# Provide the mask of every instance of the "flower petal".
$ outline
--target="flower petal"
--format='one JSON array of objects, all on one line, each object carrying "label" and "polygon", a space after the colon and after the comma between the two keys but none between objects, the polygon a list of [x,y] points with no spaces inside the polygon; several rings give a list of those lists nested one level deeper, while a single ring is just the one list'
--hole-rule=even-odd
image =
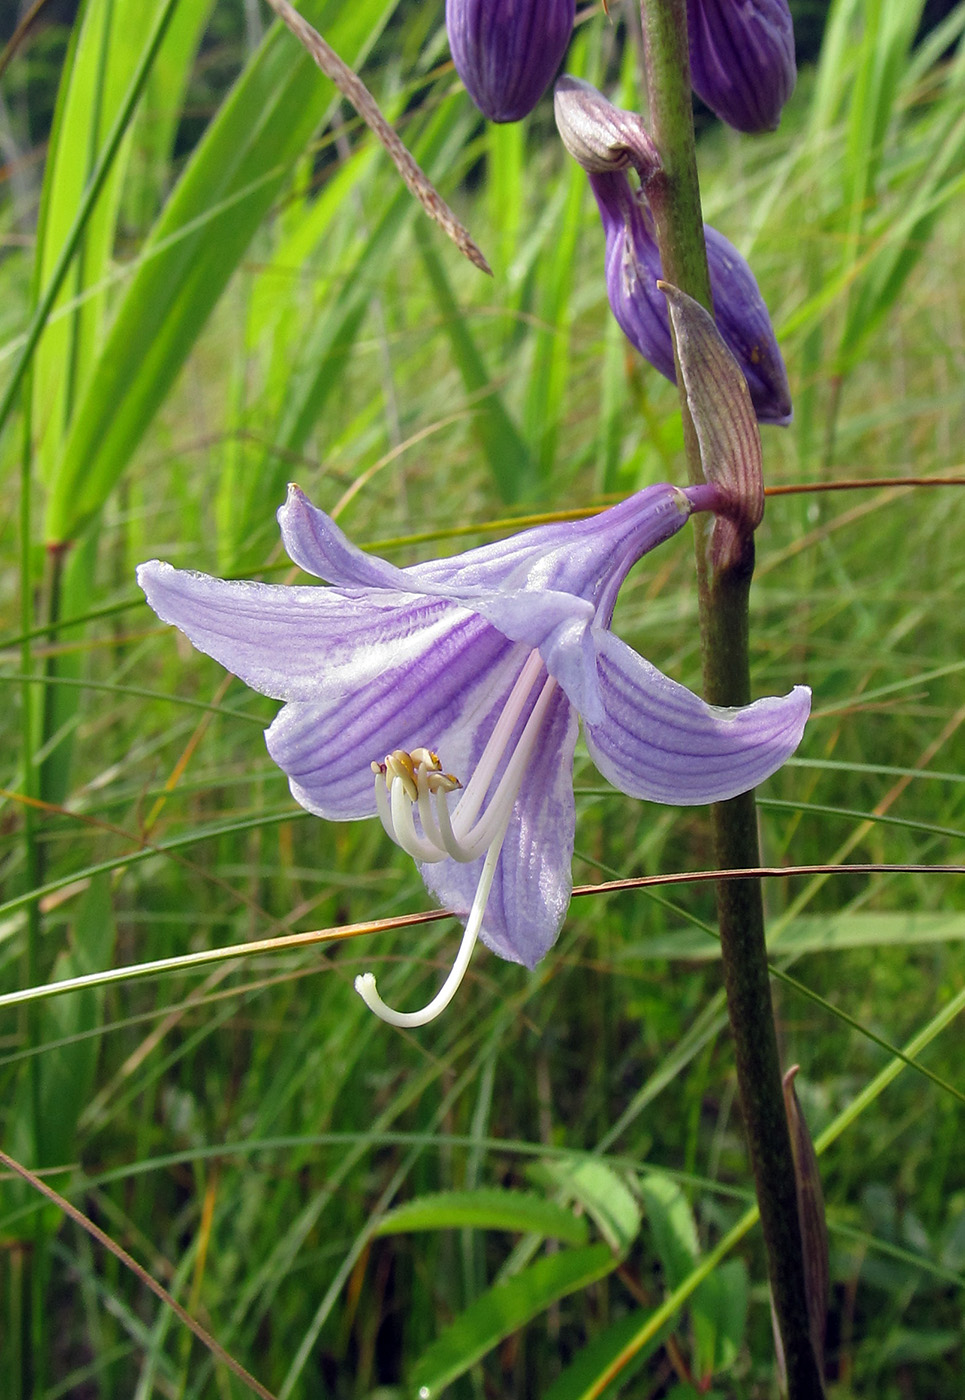
[{"label": "flower petal", "polygon": [[[497,955],[533,968],[557,939],[571,897],[575,815],[572,778],[572,763],[578,729],[576,714],[563,693],[558,691],[549,704],[536,750],[528,766],[508,826],[482,926],[481,938]],[[468,865],[448,861],[421,867],[426,886],[444,904],[465,920],[471,906],[483,863],[481,859]]]},{"label": "flower petal", "polygon": [[569,43],[575,20],[575,0],[446,0],[446,23],[454,66],[477,108],[493,122],[516,122],[533,110],[554,76]]},{"label": "flower petal", "polygon": [[810,708],[810,689],[799,685],[784,697],[767,697],[744,707],[729,709],[710,705],[683,686],[668,678],[611,633],[594,630],[597,647],[599,682],[606,715],[601,724],[583,722],[588,750],[599,771],[617,788],[632,796],[674,805],[694,805],[728,799],[755,786],[776,771],[797,748]]},{"label": "flower petal", "polygon": [[371,588],[407,591],[411,586],[402,570],[375,555],[369,554],[353,544],[329,516],[313,505],[297,486],[290,483],[286,500],[277,513],[283,543],[290,558],[307,573],[341,588]]},{"label": "flower petal", "polygon": [[[606,287],[611,309],[627,338],[655,368],[673,382],[675,378],[674,355],[666,304],[656,284],[663,274],[650,207],[632,187],[624,171],[589,175],[604,227]],[[744,374],[759,421],[785,425],[791,419],[792,407],[786,371],[766,305],[750,266],[730,241],[706,223],[704,229],[715,316],[720,332]]]},{"label": "flower petal", "polygon": [[[341,588],[372,588],[425,593],[468,604],[497,592],[508,595],[516,592],[565,593],[595,605],[604,586],[614,592],[634,561],[681,528],[691,511],[684,493],[670,484],[646,488],[614,506],[586,519],[541,525],[450,557],[431,560],[402,569],[355,547],[325,513],[312,504],[297,487],[290,486],[287,500],[277,513],[287,553],[303,570]],[[663,297],[655,292],[665,313]]]},{"label": "flower petal", "polygon": [[450,629],[470,614],[444,599],[381,590],[365,597],[347,597],[338,590],[222,580],[152,561],[139,567],[137,578],[157,616],[181,629],[198,649],[210,655],[256,690],[279,700],[331,701],[384,674],[387,667],[414,671],[442,644]]},{"label": "flower petal", "polygon": [[285,705],[267,732],[266,740],[271,757],[288,775],[293,796],[305,809],[331,820],[347,820],[376,813],[371,765],[396,749],[430,748],[439,754],[444,769],[466,782],[520,672],[529,649],[512,644],[477,615],[465,614],[451,625],[415,667],[397,663],[394,656],[387,657],[380,674],[339,693],[332,692],[314,701]]},{"label": "flower petal", "polygon": [[[616,593],[630,568],[642,555],[681,529],[692,510],[686,494],[672,485],[656,485],[589,519],[541,526],[447,559],[435,560],[402,570],[354,548],[324,512],[317,509],[294,486],[279,514],[286,549],[303,569],[346,587],[366,587],[365,606],[389,606],[392,599],[405,599],[406,608],[414,606],[412,595],[423,591],[427,608],[432,597],[476,611],[509,639],[539,650],[550,671],[561,683],[580,713],[595,721],[602,718],[589,625],[594,621],[609,623]],[[344,605],[359,607],[361,599]]]}]

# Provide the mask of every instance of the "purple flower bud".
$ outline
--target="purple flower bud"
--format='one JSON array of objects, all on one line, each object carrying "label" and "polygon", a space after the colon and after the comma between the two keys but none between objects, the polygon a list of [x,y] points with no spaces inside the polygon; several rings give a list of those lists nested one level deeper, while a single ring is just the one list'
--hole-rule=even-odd
[{"label": "purple flower bud", "polygon": [[567,48],[575,21],[575,0],[446,0],[446,22],[452,56],[458,73],[477,108],[493,122],[517,121],[531,112],[551,82]]},{"label": "purple flower bud", "polygon": [[[642,198],[635,193],[624,171],[590,174],[589,179],[601,213],[606,239],[605,270],[608,295],[613,314],[628,338],[648,362],[674,383],[676,378],[670,325],[665,297],[656,285],[663,275],[651,214]],[[763,298],[748,263],[722,234],[706,224],[704,228],[717,327],[746,379],[758,421],[783,425],[791,421],[792,407],[785,367]]]},{"label": "purple flower bud", "polygon": [[754,132],[777,129],[782,109],[797,80],[792,19],[787,0],[687,0],[692,88],[720,118],[739,131]]}]

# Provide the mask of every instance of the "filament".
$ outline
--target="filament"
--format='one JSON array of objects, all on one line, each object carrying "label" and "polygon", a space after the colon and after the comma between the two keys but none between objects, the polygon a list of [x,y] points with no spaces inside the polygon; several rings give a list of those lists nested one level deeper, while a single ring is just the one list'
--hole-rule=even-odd
[{"label": "filament", "polygon": [[[466,974],[482,925],[497,866],[514,807],[549,706],[558,686],[554,678],[546,676],[539,653],[533,650],[527,658],[483,750],[479,761],[452,814],[446,796],[458,786],[458,780],[442,772],[438,756],[426,749],[390,754],[383,763],[374,763],[376,810],[389,837],[417,861],[435,863],[450,858],[464,864],[485,857],[457,956],[440,990],[419,1012],[396,1012],[381,999],[373,973],[359,974],[354,987],[372,1011],[388,1023],[404,1029],[426,1025],[448,1006]],[[487,806],[482,806],[522,713],[542,671],[545,679]],[[414,811],[417,806],[422,832],[416,829]]]}]

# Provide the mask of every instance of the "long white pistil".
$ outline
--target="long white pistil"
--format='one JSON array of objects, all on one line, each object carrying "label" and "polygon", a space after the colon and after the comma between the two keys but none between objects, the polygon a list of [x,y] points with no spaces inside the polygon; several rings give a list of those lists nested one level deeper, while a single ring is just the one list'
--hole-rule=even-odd
[{"label": "long white pistil", "polygon": [[[448,1005],[465,975],[483,920],[496,869],[517,794],[521,786],[547,710],[558,683],[552,678],[546,678],[491,800],[479,819],[473,823],[543,664],[535,651],[527,660],[454,814],[450,815],[446,801],[447,794],[459,786],[458,779],[442,772],[439,757],[428,749],[391,753],[382,764],[373,763],[378,814],[389,836],[417,860],[436,862],[450,857],[464,863],[476,860],[486,849],[486,856],[456,960],[438,994],[420,1011],[404,1013],[394,1011],[380,998],[373,973],[359,974],[354,985],[372,1011],[391,1024],[405,1028],[420,1026],[435,1018]],[[418,806],[423,833],[415,830],[413,807]],[[455,834],[455,819],[462,815],[461,835]]]},{"label": "long white pistil", "polygon": [[444,983],[433,999],[419,1011],[407,1013],[397,1011],[389,1007],[378,993],[375,976],[371,973],[360,974],[355,980],[355,989],[373,1012],[388,1023],[401,1028],[412,1028],[424,1025],[436,1017],[448,1006],[465,976],[481,927],[505,832],[505,827],[498,843],[494,842],[487,855],[456,959]]}]

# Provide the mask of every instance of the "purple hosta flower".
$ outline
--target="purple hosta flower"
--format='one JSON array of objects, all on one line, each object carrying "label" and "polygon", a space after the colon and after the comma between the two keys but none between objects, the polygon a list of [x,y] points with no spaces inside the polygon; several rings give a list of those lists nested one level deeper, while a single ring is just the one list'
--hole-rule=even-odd
[{"label": "purple hosta flower", "polygon": [[[663,273],[651,214],[642,193],[634,189],[624,171],[588,174],[602,218],[606,241],[605,268],[608,296],[613,314],[630,341],[654,367],[675,382],[674,356],[666,300],[656,285]],[[783,425],[791,420],[792,405],[785,367],[766,307],[750,267],[733,245],[719,232],[706,224],[704,228],[716,324],[746,379],[758,421]]]},{"label": "purple hosta flower", "polygon": [[796,78],[795,52],[792,19],[786,0],[687,0],[691,78],[693,89],[720,118],[739,131],[754,132],[777,129],[783,106],[793,90]]},{"label": "purple hosta flower", "polygon": [[579,715],[592,761],[616,787],[633,796],[677,805],[722,800],[750,788],[774,772],[797,747],[810,706],[806,687],[735,710],[714,708],[658,671],[609,631],[617,591],[633,563],[680,529],[692,510],[713,507],[716,487],[652,486],[589,521],[543,526],[458,556],[401,569],[359,550],[293,486],[279,516],[284,546],[298,566],[333,585],[327,589],[223,581],[155,561],[141,566],[137,576],[153,609],[255,689],[286,702],[267,732],[268,751],[289,777],[292,793],[306,809],[335,821],[379,815],[390,837],[419,862],[427,887],[467,924],[458,960],[440,993],[420,1012],[401,1014],[385,1008],[368,974],[355,983],[370,1007],[397,1025],[422,1025],[451,1000],[479,934],[498,955],[533,967],[555,941],[570,899],[574,824],[572,767]]},{"label": "purple hosta flower", "polygon": [[446,0],[446,22],[453,64],[477,108],[493,122],[511,122],[523,118],[534,108],[553,79],[569,43],[575,20],[575,0]]}]

